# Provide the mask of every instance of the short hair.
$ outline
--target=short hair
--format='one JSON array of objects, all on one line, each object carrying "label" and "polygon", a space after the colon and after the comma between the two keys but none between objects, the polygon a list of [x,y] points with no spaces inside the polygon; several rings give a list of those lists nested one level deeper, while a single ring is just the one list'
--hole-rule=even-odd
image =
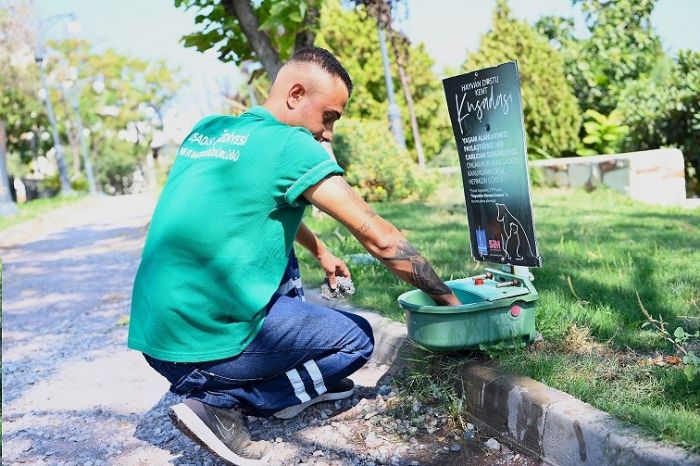
[{"label": "short hair", "polygon": [[317,65],[333,76],[338,77],[343,81],[347,88],[349,96],[352,94],[353,84],[349,75],[337,58],[330,52],[323,48],[311,46],[304,47],[296,51],[288,62],[307,63],[312,63]]}]

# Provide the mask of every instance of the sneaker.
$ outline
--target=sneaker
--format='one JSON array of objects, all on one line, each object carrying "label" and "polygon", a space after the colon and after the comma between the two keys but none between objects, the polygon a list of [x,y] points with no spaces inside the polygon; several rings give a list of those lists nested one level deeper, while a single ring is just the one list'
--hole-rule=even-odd
[{"label": "sneaker", "polygon": [[344,399],[353,395],[354,391],[354,382],[348,378],[344,378],[334,385],[328,388],[328,391],[306,402],[285,408],[273,414],[273,416],[279,419],[289,419],[299,414],[307,408],[315,404],[320,402]]},{"label": "sneaker", "polygon": [[233,464],[239,466],[265,465],[269,457],[269,446],[268,442],[262,441],[255,442],[251,440],[243,415],[238,409],[216,408],[191,398],[170,408],[169,415],[175,425],[186,435],[213,453]]}]

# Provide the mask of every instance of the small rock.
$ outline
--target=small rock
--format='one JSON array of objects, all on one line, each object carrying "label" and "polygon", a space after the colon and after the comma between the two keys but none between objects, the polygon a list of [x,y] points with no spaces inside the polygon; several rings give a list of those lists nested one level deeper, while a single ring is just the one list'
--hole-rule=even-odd
[{"label": "small rock", "polygon": [[319,457],[324,456],[324,454],[322,450],[315,450],[312,455],[315,457]]},{"label": "small rock", "polygon": [[420,466],[420,463],[416,460],[414,460],[409,463],[409,466]]},{"label": "small rock", "polygon": [[473,424],[469,423],[467,423],[467,427],[466,425],[467,430],[473,431],[475,427]]},{"label": "small rock", "polygon": [[465,440],[473,440],[475,437],[474,431],[472,430],[465,430],[463,436]]},{"label": "small rock", "polygon": [[455,443],[450,446],[449,449],[452,452],[458,452],[462,450],[462,446],[458,444]]},{"label": "small rock", "polygon": [[282,443],[283,441],[284,440],[280,437],[277,437],[275,440],[276,443]]},{"label": "small rock", "polygon": [[382,396],[386,396],[390,394],[391,392],[391,387],[387,385],[381,385],[378,390],[378,394]]},{"label": "small rock", "polygon": [[490,449],[496,451],[500,450],[501,446],[499,442],[495,439],[493,438],[489,438],[485,443],[486,446]]}]

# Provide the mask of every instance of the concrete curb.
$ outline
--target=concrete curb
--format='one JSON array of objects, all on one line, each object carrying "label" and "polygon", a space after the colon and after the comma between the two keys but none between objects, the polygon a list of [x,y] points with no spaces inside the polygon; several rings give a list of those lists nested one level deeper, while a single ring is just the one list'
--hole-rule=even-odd
[{"label": "concrete curb", "polygon": [[[462,366],[459,389],[465,394],[465,411],[476,419],[481,428],[540,458],[547,464],[562,466],[700,466],[700,457],[678,447],[643,439],[641,431],[616,419],[610,415],[561,391],[554,389],[527,377],[516,376],[493,365],[470,362]],[[375,342],[374,361],[383,364],[400,363],[399,354],[408,342],[405,326],[374,313],[354,308],[342,300],[323,300],[318,290],[310,289],[305,292],[309,302],[353,312],[367,319],[374,330]]]}]

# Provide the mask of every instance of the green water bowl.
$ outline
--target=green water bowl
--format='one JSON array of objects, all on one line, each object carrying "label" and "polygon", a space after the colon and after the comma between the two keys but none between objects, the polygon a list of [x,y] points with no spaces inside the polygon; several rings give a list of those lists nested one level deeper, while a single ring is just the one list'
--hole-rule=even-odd
[{"label": "green water bowl", "polygon": [[[478,348],[482,345],[498,344],[503,347],[513,347],[520,346],[535,340],[535,308],[538,294],[529,279],[494,270],[486,269],[494,276],[490,279],[484,279],[482,284],[475,284],[474,277],[465,278],[446,282],[463,304],[459,306],[437,306],[433,299],[421,290],[412,290],[399,296],[398,303],[406,312],[408,335],[412,341],[426,348],[437,351],[447,351]],[[497,287],[497,285],[513,280],[518,280],[518,286]]]}]

